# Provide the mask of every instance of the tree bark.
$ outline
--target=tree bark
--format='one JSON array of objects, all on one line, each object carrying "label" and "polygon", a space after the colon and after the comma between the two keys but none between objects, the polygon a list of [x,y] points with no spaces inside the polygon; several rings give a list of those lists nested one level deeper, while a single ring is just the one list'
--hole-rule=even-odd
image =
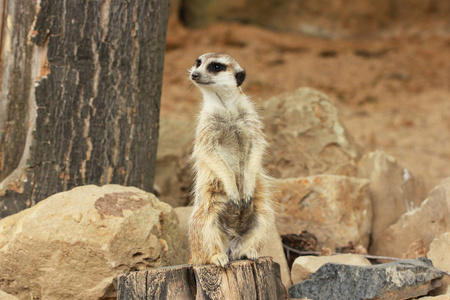
[{"label": "tree bark", "polygon": [[279,264],[273,262],[272,257],[261,257],[256,262],[245,260],[231,262],[227,268],[221,268],[214,265],[194,266],[184,265],[144,271],[132,272],[118,276],[118,300],[145,299],[158,299],[162,300],[177,299],[183,300],[206,299],[210,300],[229,299],[258,299],[262,300],[287,299],[287,292],[281,280]]},{"label": "tree bark", "polygon": [[153,188],[158,132],[162,74],[168,13],[168,0],[41,0],[38,8],[35,0],[1,0],[3,12],[1,19],[1,54],[2,71],[0,76],[2,87],[0,102],[0,218],[29,207],[51,195],[80,185],[93,184],[102,185],[111,183],[134,186],[151,192]]}]

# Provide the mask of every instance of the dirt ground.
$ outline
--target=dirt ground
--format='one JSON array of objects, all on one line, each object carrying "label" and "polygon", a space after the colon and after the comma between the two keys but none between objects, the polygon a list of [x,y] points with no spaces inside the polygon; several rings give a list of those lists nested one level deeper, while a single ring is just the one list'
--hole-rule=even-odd
[{"label": "dirt ground", "polygon": [[416,176],[424,178],[427,188],[431,189],[450,174],[450,32],[443,30],[395,30],[362,40],[327,40],[293,34],[276,32],[256,27],[237,24],[215,24],[205,29],[193,30],[185,29],[172,19],[169,23],[161,104],[161,116],[189,121],[194,121],[201,104],[201,94],[188,82],[187,71],[199,55],[208,52],[227,53],[235,57],[247,71],[247,78],[243,85],[243,90],[259,104],[280,93],[293,91],[300,87],[307,86],[324,92],[329,95],[339,110],[342,120],[359,145],[366,151],[377,149],[382,150],[396,158]]}]

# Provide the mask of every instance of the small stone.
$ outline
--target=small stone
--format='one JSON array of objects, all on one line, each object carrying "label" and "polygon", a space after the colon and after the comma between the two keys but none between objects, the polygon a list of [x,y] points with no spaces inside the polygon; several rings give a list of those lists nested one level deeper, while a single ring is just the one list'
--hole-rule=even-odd
[{"label": "small stone", "polygon": [[332,256],[333,252],[332,249],[325,247],[323,247],[320,252],[320,255],[323,256]]},{"label": "small stone", "polygon": [[299,298],[306,297],[312,299],[343,300],[376,299],[394,299],[398,300],[411,298],[425,295],[430,291],[441,285],[441,279],[445,274],[433,267],[432,262],[424,257],[417,259],[401,260],[384,264],[372,266],[355,266],[331,263],[325,264],[316,272],[310,276],[308,280],[303,281],[294,285],[289,288],[290,297],[295,298]]}]

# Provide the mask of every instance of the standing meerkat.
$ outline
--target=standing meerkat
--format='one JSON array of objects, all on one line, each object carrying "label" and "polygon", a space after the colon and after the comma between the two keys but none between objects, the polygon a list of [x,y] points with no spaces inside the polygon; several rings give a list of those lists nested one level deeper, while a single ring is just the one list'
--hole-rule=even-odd
[{"label": "standing meerkat", "polygon": [[242,91],[240,87],[246,76],[245,71],[232,56],[224,54],[207,53],[199,57],[189,72],[190,78],[203,94],[203,106],[199,115],[194,148],[192,155],[195,174],[194,194],[195,198],[193,210],[189,223],[190,263],[198,265],[211,263],[223,267],[227,266],[229,261],[244,258],[255,260],[269,229],[275,222],[268,177],[262,168],[262,159],[267,145],[262,131],[263,126],[252,102]]}]

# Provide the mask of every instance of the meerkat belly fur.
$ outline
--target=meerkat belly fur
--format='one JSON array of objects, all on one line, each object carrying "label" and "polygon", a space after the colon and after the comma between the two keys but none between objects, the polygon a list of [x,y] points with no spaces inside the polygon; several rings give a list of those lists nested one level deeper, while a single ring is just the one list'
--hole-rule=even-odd
[{"label": "meerkat belly fur", "polygon": [[195,176],[194,193],[195,198],[193,211],[189,221],[190,263],[198,265],[210,263],[225,267],[230,260],[245,258],[256,260],[258,253],[268,233],[269,227],[274,224],[274,213],[271,197],[269,179],[262,167],[262,159],[267,146],[262,129],[262,124],[252,102],[242,91],[240,87],[246,76],[245,71],[232,56],[222,54],[208,53],[199,57],[190,71],[190,78],[203,94],[203,106],[199,115],[194,148],[192,156],[194,163]]}]

